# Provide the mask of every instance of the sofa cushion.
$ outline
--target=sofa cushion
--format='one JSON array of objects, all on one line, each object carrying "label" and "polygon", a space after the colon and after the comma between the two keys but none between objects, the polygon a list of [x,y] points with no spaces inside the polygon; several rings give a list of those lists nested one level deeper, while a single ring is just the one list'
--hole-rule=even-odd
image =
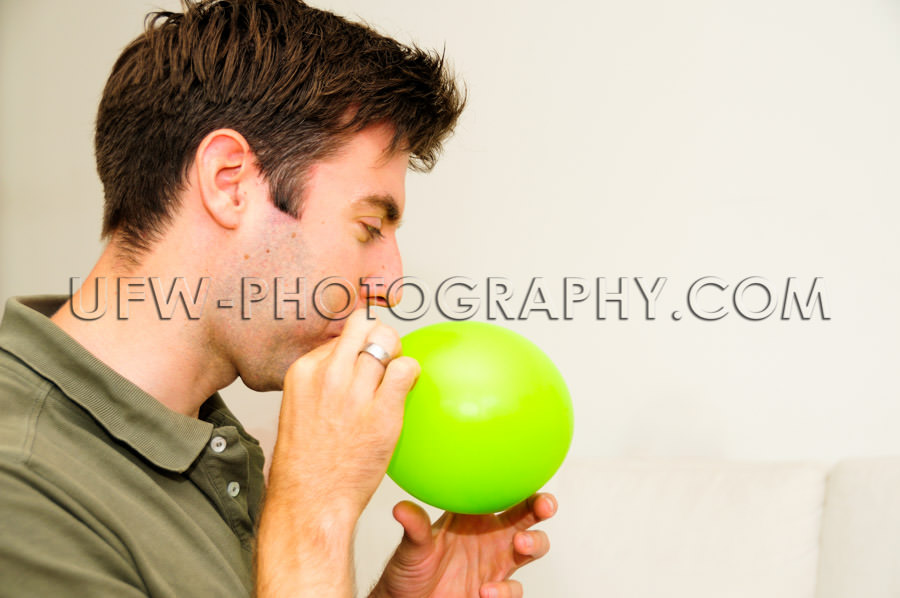
[{"label": "sofa cushion", "polygon": [[666,598],[813,598],[815,591],[819,535],[827,469],[824,465],[781,463],[762,464],[686,459],[580,459],[570,458],[550,485],[560,498],[560,512],[545,525],[554,546],[545,560],[522,569],[515,577],[522,580],[529,596],[543,597]]},{"label": "sofa cushion", "polygon": [[819,576],[818,598],[895,598],[900,595],[900,456],[849,460],[839,463],[828,478],[828,490],[823,518]]}]

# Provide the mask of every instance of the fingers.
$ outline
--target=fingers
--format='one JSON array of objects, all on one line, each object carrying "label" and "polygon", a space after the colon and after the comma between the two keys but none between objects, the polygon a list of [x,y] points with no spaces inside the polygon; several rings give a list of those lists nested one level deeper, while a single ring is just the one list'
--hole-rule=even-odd
[{"label": "fingers", "polygon": [[479,598],[523,598],[523,587],[517,580],[506,580],[505,581],[492,583],[483,585],[480,589]]},{"label": "fingers", "polygon": [[[404,398],[418,375],[418,364],[409,358],[400,363],[395,359],[400,352],[401,346],[398,333],[388,326],[374,319],[368,319],[366,309],[359,309],[349,316],[343,330],[334,348],[329,373],[329,380],[335,385],[339,385],[341,380],[351,380],[349,396],[361,399],[366,397],[385,398],[389,400],[393,398]],[[372,355],[361,351],[368,343],[375,343],[387,352],[392,361],[385,364]]]},{"label": "fingers", "polygon": [[390,426],[391,434],[395,435],[395,440],[399,436],[402,426],[402,415],[407,395],[417,380],[420,370],[419,364],[415,359],[408,357],[398,357],[389,363],[382,380],[374,395],[374,403],[386,419],[386,425]]},{"label": "fingers", "polygon": [[[347,368],[343,371],[348,372],[352,371],[359,352],[366,343],[366,339],[371,331],[379,324],[377,320],[367,318],[366,309],[360,309],[355,311],[348,317],[333,353],[333,359],[338,368]],[[389,351],[390,347],[383,347]]]},{"label": "fingers", "polygon": [[557,512],[557,503],[556,499],[552,494],[546,493],[539,493],[532,496],[505,512],[501,516],[508,524],[513,526],[520,530],[525,530],[539,522],[550,518]]},{"label": "fingers", "polygon": [[545,532],[539,531],[527,531],[519,532],[514,536],[513,545],[516,552],[523,557],[527,557],[532,560],[540,558],[546,555],[550,548],[550,543],[549,538]]},{"label": "fingers", "polygon": [[391,361],[386,365],[370,354],[361,351],[366,344],[375,343],[386,351],[392,360],[399,354],[401,345],[397,332],[382,323],[375,321],[375,325],[368,330],[365,338],[356,348],[356,357],[354,369],[355,390],[368,390],[370,394],[378,385],[386,375],[387,367],[393,363]]},{"label": "fingers", "polygon": [[395,505],[392,513],[394,517],[404,528],[404,535],[403,542],[411,544],[418,547],[429,547],[433,539],[430,519],[427,513],[421,506],[409,501],[403,501]]}]

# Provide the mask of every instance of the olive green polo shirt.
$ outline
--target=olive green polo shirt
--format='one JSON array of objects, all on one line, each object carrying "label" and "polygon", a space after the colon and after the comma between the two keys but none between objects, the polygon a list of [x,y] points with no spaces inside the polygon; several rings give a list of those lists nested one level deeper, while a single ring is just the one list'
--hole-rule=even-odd
[{"label": "olive green polo shirt", "polygon": [[104,364],[49,320],[66,297],[11,298],[0,326],[0,596],[21,598],[80,597],[135,597],[222,598],[252,595],[252,544],[263,493],[263,454],[257,441],[247,434],[217,393],[204,402],[198,420],[172,411]]}]

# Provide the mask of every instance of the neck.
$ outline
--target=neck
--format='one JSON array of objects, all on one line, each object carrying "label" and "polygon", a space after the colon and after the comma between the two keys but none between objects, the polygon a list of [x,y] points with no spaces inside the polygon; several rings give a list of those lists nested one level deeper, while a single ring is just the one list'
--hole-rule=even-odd
[{"label": "neck", "polygon": [[[209,320],[211,310],[203,309],[204,287],[198,292],[198,284],[205,275],[200,269],[182,266],[178,272],[172,271],[164,262],[151,255],[138,266],[125,268],[115,255],[114,243],[110,243],[83,285],[53,317],[52,321],[108,366],[174,411],[197,418],[200,407],[210,395],[234,381],[238,373],[226,356],[217,351]],[[185,302],[190,306],[196,296],[193,317],[189,317]],[[179,277],[184,281],[184,286],[172,285]],[[183,292],[184,304],[179,298],[179,287]]]}]

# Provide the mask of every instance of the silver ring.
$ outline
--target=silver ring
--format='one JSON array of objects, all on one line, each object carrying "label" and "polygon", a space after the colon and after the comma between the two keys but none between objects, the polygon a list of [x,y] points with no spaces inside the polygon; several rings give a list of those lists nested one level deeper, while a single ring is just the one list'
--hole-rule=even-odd
[{"label": "silver ring", "polygon": [[391,355],[381,346],[376,343],[370,342],[363,347],[359,354],[367,353],[379,361],[383,365],[386,367],[392,359]]}]

